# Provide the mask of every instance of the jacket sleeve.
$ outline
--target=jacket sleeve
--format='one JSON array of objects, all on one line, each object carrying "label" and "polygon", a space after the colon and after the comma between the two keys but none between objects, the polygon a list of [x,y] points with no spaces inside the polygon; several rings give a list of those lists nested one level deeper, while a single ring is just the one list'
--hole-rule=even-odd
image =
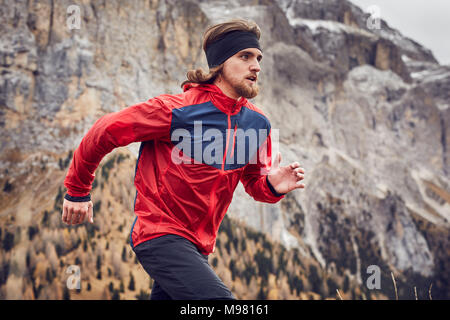
[{"label": "jacket sleeve", "polygon": [[269,131],[267,138],[260,148],[257,154],[257,160],[252,163],[247,164],[244,169],[240,180],[243,184],[246,192],[257,201],[271,203],[275,203],[284,198],[285,194],[281,194],[277,193],[268,180],[268,176],[271,166],[271,137]]},{"label": "jacket sleeve", "polygon": [[133,142],[137,142],[161,138],[170,135],[170,127],[172,114],[171,108],[166,106],[161,100],[156,97],[144,102],[130,106],[120,111],[105,115],[96,121],[83,138],[80,144],[74,153],[72,161],[65,179],[64,184],[67,189],[67,194],[72,197],[84,197],[88,196],[92,188],[92,183],[95,177],[95,171],[103,157],[115,148],[128,145]]}]

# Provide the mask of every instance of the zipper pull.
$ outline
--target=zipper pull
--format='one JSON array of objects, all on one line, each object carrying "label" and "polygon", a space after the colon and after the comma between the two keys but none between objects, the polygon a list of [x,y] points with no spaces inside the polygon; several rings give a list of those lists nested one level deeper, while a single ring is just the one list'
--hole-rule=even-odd
[{"label": "zipper pull", "polygon": [[237,121],[236,121],[234,130],[233,135],[233,142],[232,149],[230,157],[233,157],[235,146],[235,142],[237,127]]}]

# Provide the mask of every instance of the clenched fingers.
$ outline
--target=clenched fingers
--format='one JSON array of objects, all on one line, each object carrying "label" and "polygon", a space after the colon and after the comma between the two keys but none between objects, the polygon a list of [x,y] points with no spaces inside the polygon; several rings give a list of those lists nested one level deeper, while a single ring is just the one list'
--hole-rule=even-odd
[{"label": "clenched fingers", "polygon": [[93,223],[93,206],[92,202],[89,202],[88,214],[89,222],[92,223]]},{"label": "clenched fingers", "polygon": [[86,216],[87,216],[89,208],[88,203],[83,203],[83,205],[78,208],[78,212],[72,224],[74,225],[77,224],[84,222]]},{"label": "clenched fingers", "polygon": [[66,223],[68,215],[68,207],[65,205],[63,205],[63,209],[62,220],[65,224]]},{"label": "clenched fingers", "polygon": [[79,208],[74,212],[76,212],[74,218],[73,216],[72,225],[75,225],[81,223],[84,219],[85,214],[86,216],[86,210],[88,209]]},{"label": "clenched fingers", "polygon": [[298,162],[294,162],[290,164],[290,168],[292,169],[296,169],[296,168],[300,167],[300,164]]},{"label": "clenched fingers", "polygon": [[93,222],[92,218],[93,214],[92,209],[93,205],[91,201],[87,202],[73,202],[65,200],[63,205],[63,209],[62,220],[65,223],[69,225],[75,225],[83,222],[88,215],[91,223]]},{"label": "clenched fingers", "polygon": [[72,217],[74,214],[74,208],[73,206],[69,206],[68,209],[68,214],[66,218],[65,223],[70,224],[71,224],[72,218]]},{"label": "clenched fingers", "polygon": [[295,169],[294,170],[295,174],[301,173],[304,174],[305,173],[304,168],[300,167],[299,167]]},{"label": "clenched fingers", "polygon": [[305,188],[305,184],[300,181],[302,180],[300,180],[296,182],[296,188]]},{"label": "clenched fingers", "polygon": [[300,163],[299,165],[298,162],[296,162],[292,164],[291,167],[295,167],[293,171],[295,176],[296,176],[297,181],[296,182],[296,187],[299,188],[305,188],[305,184],[300,182],[304,179],[304,175],[305,171],[304,168],[300,167]]}]

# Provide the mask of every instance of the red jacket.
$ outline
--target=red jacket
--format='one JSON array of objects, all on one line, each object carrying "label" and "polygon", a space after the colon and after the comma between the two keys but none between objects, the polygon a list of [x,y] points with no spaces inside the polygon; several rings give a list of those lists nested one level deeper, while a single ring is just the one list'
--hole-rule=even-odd
[{"label": "red jacket", "polygon": [[[271,165],[270,122],[261,111],[243,97],[238,100],[227,97],[217,86],[210,84],[202,85],[186,84],[181,94],[172,95],[164,94],[99,118],[87,133],[74,153],[73,159],[64,182],[69,196],[78,197],[89,195],[95,171],[103,157],[117,147],[125,146],[133,142],[141,142],[138,159],[136,165],[134,182],[136,189],[134,209],[136,217],[130,234],[131,246],[135,246],[147,240],[166,234],[176,234],[184,237],[196,244],[200,251],[205,254],[213,253],[217,231],[231,201],[237,184],[241,181],[247,193],[258,201],[276,203],[285,196],[276,192],[267,180],[267,173]],[[262,132],[258,137],[256,146],[245,146],[238,129]],[[239,141],[244,147],[246,160],[242,161],[242,149],[238,150]],[[210,158],[202,156],[208,154],[222,161],[212,162]],[[217,147],[221,154],[211,152],[212,146]],[[215,139],[205,135],[207,131],[215,134]],[[202,132],[198,132],[200,120]],[[241,161],[237,160],[239,152]]]}]

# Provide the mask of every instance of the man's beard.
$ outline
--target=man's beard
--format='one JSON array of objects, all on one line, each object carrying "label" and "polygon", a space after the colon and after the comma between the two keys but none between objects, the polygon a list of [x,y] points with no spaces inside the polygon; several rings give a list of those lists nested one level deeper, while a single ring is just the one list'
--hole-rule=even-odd
[{"label": "man's beard", "polygon": [[238,95],[243,97],[247,99],[251,99],[257,96],[259,92],[259,88],[257,84],[255,82],[253,85],[249,85],[244,82],[247,80],[244,80],[237,84],[232,84],[234,89]]},{"label": "man's beard", "polygon": [[239,82],[234,80],[230,77],[228,77],[224,72],[223,74],[224,80],[228,82],[233,88],[238,95],[243,97],[247,99],[251,99],[257,96],[259,92],[259,86],[255,83],[252,85],[246,84],[246,79],[243,80]]}]

